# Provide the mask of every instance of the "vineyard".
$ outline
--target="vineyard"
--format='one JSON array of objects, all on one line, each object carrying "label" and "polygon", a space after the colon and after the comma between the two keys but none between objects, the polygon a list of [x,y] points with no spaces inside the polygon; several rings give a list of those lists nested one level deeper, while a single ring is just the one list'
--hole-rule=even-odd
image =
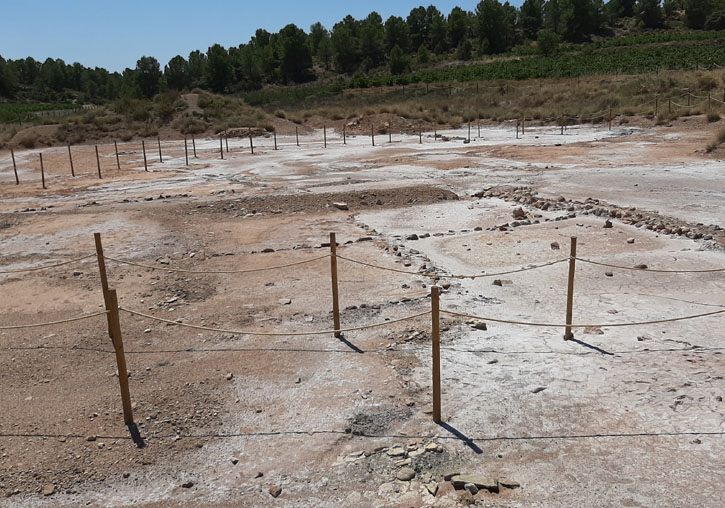
[{"label": "vineyard", "polygon": [[57,104],[24,104],[0,103],[0,123],[6,123],[22,121],[26,120],[29,116],[39,112],[46,112],[62,110],[71,110],[78,109],[80,105],[63,103]]}]

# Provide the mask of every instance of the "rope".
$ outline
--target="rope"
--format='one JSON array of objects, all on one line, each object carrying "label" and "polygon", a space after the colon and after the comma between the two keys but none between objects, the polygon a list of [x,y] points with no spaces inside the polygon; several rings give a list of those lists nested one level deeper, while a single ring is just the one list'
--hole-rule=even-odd
[{"label": "rope", "polygon": [[471,319],[526,326],[561,328],[593,328],[638,326],[667,323],[693,319],[721,314],[725,313],[725,309],[711,312],[675,318],[648,321],[625,323],[591,324],[559,324],[526,322],[510,320],[506,320],[477,316],[449,311],[443,309],[439,312],[451,315]]},{"label": "rope", "polygon": [[383,270],[399,273],[422,276],[430,278],[444,278],[467,279],[474,280],[478,278],[483,278],[506,275],[537,269],[550,266],[567,261],[566,258],[543,264],[502,272],[482,274],[472,275],[449,275],[437,273],[422,273],[391,268],[364,262],[345,257],[338,254],[337,258],[361,265]]},{"label": "rope", "polygon": [[0,271],[0,274],[10,274],[28,272],[44,270],[66,265],[78,262],[94,256],[96,254],[90,254],[85,256],[51,265],[47,265],[43,266],[17,270]]},{"label": "rope", "polygon": [[193,270],[179,269],[147,265],[105,256],[104,259],[122,264],[156,270],[163,270],[171,272],[202,274],[232,274],[249,273],[272,270],[296,266],[316,261],[324,258],[329,257],[329,253],[324,255],[310,259],[287,264],[261,268],[244,270],[210,270],[206,271],[202,270]]},{"label": "rope", "polygon": [[725,268],[701,270],[664,270],[644,268],[629,267],[617,265],[608,264],[580,258],[576,257],[575,259],[582,262],[600,266],[608,267],[618,269],[636,271],[645,271],[657,273],[712,273],[725,271]]},{"label": "rope", "polygon": [[31,328],[48,326],[67,323],[88,319],[102,315],[108,314],[108,311],[100,311],[94,313],[75,317],[62,320],[42,323],[37,323],[22,325],[0,326],[0,330],[10,330]]},{"label": "rope", "polygon": [[417,318],[431,313],[431,311],[427,311],[395,320],[375,324],[336,330],[335,329],[306,332],[266,332],[243,330],[238,330],[222,329],[197,325],[181,323],[153,316],[121,307],[119,307],[119,310],[138,316],[164,323],[178,326],[213,332],[240,335],[271,336],[298,336],[325,335],[337,332],[344,332],[355,331],[384,326]]}]

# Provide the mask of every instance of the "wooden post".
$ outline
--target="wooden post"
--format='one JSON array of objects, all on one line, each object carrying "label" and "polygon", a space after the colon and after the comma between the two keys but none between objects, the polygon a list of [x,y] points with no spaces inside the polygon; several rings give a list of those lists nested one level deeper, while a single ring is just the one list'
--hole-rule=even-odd
[{"label": "wooden post", "polygon": [[671,115],[672,111],[672,100],[670,97],[668,100],[668,111]]},{"label": "wooden post", "polygon": [[574,338],[570,325],[572,324],[573,304],[574,281],[575,271],[576,252],[577,242],[577,237],[571,237],[570,256],[569,264],[568,287],[567,293],[566,328],[564,338],[566,341]]},{"label": "wooden post", "polygon": [[346,127],[344,124],[343,129],[343,144],[346,145]]},{"label": "wooden post", "polygon": [[435,423],[441,423],[441,400],[440,377],[440,329],[439,306],[439,287],[435,284],[431,289],[432,319],[432,373],[433,395],[433,419]]},{"label": "wooden post", "polygon": [[392,121],[391,124],[388,129],[389,144],[390,143],[392,143]]},{"label": "wooden post", "polygon": [[219,134],[220,150],[220,157],[222,161],[224,159],[223,142],[223,137],[222,133]]},{"label": "wooden post", "polygon": [[610,130],[611,132],[612,122],[612,109],[610,106],[609,111],[608,126],[608,130]]},{"label": "wooden post", "polygon": [[273,132],[274,140],[274,150],[276,151],[278,150],[277,141],[276,129],[275,128]]},{"label": "wooden post", "polygon": [[422,144],[422,123],[419,123],[419,144]]},{"label": "wooden post", "polygon": [[102,179],[101,169],[99,156],[98,149],[97,145],[95,145],[95,151],[97,162],[98,175],[99,179]]},{"label": "wooden post", "polygon": [[374,131],[374,125],[371,124],[371,136],[372,144],[373,148],[375,146]]},{"label": "wooden post", "polygon": [[299,141],[298,128],[299,127],[295,126],[296,144],[298,148],[300,146]]},{"label": "wooden post", "polygon": [[564,133],[564,123],[565,119],[563,114],[561,117],[561,133],[562,137]]},{"label": "wooden post", "polygon": [[326,125],[323,125],[323,138],[324,148],[327,148],[327,144],[326,129]]},{"label": "wooden post", "polygon": [[479,139],[481,137],[480,124],[480,118],[478,118],[477,123],[477,128],[478,130],[477,135]]},{"label": "wooden post", "polygon": [[254,150],[252,132],[251,127],[249,130],[249,137],[251,154],[253,155],[254,154]]},{"label": "wooden post", "polygon": [[145,142],[146,141],[142,140],[142,147],[144,162],[144,167],[146,172],[148,172],[147,158],[146,155],[145,146]]},{"label": "wooden post", "polygon": [[188,144],[186,135],[185,134],[184,142],[185,154],[185,158],[186,166],[190,165],[189,164],[188,157]]},{"label": "wooden post", "polygon": [[226,152],[229,153],[230,149],[229,151],[228,138],[228,136],[225,131],[224,137],[225,141]]},{"label": "wooden post", "polygon": [[42,188],[46,189],[45,179],[44,170],[43,158],[42,153],[39,153],[40,165],[41,172]]},{"label": "wooden post", "polygon": [[16,181],[16,185],[19,185],[19,180],[17,170],[16,161],[14,155],[14,151],[12,147],[11,150],[11,156],[13,164],[13,168]]},{"label": "wooden post", "polygon": [[[437,127],[438,126],[434,125],[434,143],[437,139]],[[421,141],[422,143],[422,140]]]},{"label": "wooden post", "polygon": [[192,135],[192,143],[194,158],[197,158],[196,146],[195,145],[195,138],[193,134]]},{"label": "wooden post", "polygon": [[336,251],[336,233],[330,233],[331,268],[332,292],[333,306],[334,334],[336,338],[341,338],[340,325],[340,316],[339,309],[338,288],[337,264]]},{"label": "wooden post", "polygon": [[128,373],[125,358],[120,324],[120,320],[116,290],[108,290],[110,307],[109,312],[111,331],[111,337],[115,351],[122,401],[124,420],[124,424],[129,425],[134,424],[128,379]]},{"label": "wooden post", "polygon": [[109,337],[112,337],[111,332],[112,329],[111,324],[110,309],[111,307],[108,292],[109,289],[106,269],[101,236],[101,233],[94,233],[94,238],[96,250],[98,267],[99,267],[100,277],[105,307],[109,313],[107,316],[108,323]]},{"label": "wooden post", "polygon": [[711,95],[712,94],[708,93],[708,104],[707,111],[710,112],[711,110]]},{"label": "wooden post", "polygon": [[70,166],[72,177],[75,177],[73,161],[72,157],[71,148],[70,144],[68,142],[67,148],[68,146],[68,151]]},{"label": "wooden post", "polygon": [[119,157],[117,144],[116,140],[114,140],[114,144],[115,152],[117,163],[117,169],[120,170],[120,161]]},{"label": "wooden post", "polygon": [[520,120],[517,120],[516,127],[516,139],[519,139],[519,130]]},{"label": "wooden post", "polygon": [[159,157],[159,162],[162,163],[163,163],[162,153],[161,148],[160,140],[160,136],[157,136],[158,149]]},{"label": "wooden post", "polygon": [[470,144],[471,138],[471,123],[469,119],[468,126],[468,141]]},{"label": "wooden post", "polygon": [[687,97],[687,105],[688,107],[691,106],[691,96],[688,88]]},{"label": "wooden post", "polygon": [[525,135],[525,114],[522,118],[521,127],[521,132],[522,136]]}]

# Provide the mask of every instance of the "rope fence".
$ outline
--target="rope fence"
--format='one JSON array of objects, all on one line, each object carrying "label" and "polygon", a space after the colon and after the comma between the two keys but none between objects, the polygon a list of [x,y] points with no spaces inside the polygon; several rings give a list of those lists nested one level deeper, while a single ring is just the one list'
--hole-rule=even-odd
[{"label": "rope fence", "polygon": [[46,270],[55,268],[67,265],[76,263],[95,256],[94,254],[90,254],[77,258],[54,264],[24,269],[12,270],[4,270],[0,271],[0,274],[14,274],[23,273]]},{"label": "rope fence", "polygon": [[[124,421],[127,425],[135,425],[133,415],[119,313],[168,325],[214,333],[266,337],[295,337],[332,335],[346,342],[342,333],[375,329],[430,316],[431,322],[431,343],[433,386],[433,421],[441,423],[441,364],[440,359],[441,315],[469,320],[539,328],[565,328],[564,340],[574,339],[572,330],[587,328],[617,328],[646,326],[707,318],[725,314],[725,308],[715,305],[717,310],[688,315],[643,321],[585,324],[573,321],[574,295],[574,278],[576,261],[594,265],[619,269],[658,273],[725,273],[725,268],[705,269],[678,269],[672,270],[631,267],[601,262],[577,257],[577,237],[572,237],[569,257],[516,269],[497,272],[466,275],[447,275],[440,273],[426,273],[402,270],[361,261],[338,254],[335,233],[330,233],[329,253],[306,260],[256,269],[238,270],[195,270],[153,266],[104,255],[100,233],[94,235],[105,310],[55,321],[5,326],[0,326],[0,331],[18,330],[67,324],[106,315],[113,350],[86,348],[74,348],[115,354],[119,375]],[[248,273],[292,267],[321,260],[330,258],[330,275],[332,283],[332,301],[333,327],[319,330],[274,330],[268,331],[227,328],[188,323],[182,319],[170,320],[119,305],[116,290],[109,288],[106,270],[106,261],[147,269],[165,270],[169,272],[212,274]],[[569,272],[567,294],[566,318],[563,323],[531,321],[478,315],[440,308],[440,286],[432,285],[430,293],[431,309],[395,319],[363,325],[342,327],[339,302],[338,259],[378,270],[437,279],[448,278],[475,280],[481,278],[526,272],[569,262]],[[241,351],[247,350],[305,352],[313,353],[343,352],[337,349],[263,348],[189,348],[181,350],[127,352],[131,354],[146,354]],[[21,271],[30,272],[60,267],[94,256],[90,254],[75,259]],[[389,347],[367,352],[384,353],[392,351]],[[366,352],[348,343],[354,352]],[[706,305],[696,302],[684,302],[696,305]],[[402,352],[406,349],[391,349]]]}]

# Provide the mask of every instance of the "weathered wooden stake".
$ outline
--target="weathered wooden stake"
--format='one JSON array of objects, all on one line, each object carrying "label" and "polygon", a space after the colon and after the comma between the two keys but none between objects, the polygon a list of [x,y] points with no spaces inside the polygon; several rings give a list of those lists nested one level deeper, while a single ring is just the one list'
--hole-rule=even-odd
[{"label": "weathered wooden stake", "polygon": [[517,120],[516,127],[516,139],[519,139],[519,126],[520,122],[521,121]]},{"label": "weathered wooden stake", "polygon": [[300,146],[299,141],[298,127],[296,126],[295,126],[296,144],[298,148]]},{"label": "weathered wooden stake", "polygon": [[471,123],[469,119],[468,126],[468,141],[470,144],[471,138]]},{"label": "weathered wooden stake", "polygon": [[522,136],[525,135],[525,114],[522,118],[521,127],[521,132]]},{"label": "weathered wooden stake", "polygon": [[375,126],[371,125],[371,134],[372,146],[375,146],[374,131],[374,127]]},{"label": "weathered wooden stake", "polygon": [[338,297],[338,276],[337,272],[336,243],[336,233],[330,233],[331,268],[332,291],[333,307],[333,319],[334,323],[335,337],[339,338],[341,337],[340,326],[339,300]]},{"label": "weathered wooden stake", "polygon": [[40,163],[41,174],[42,186],[43,189],[46,189],[45,179],[44,170],[43,158],[42,153],[39,153]]},{"label": "weathered wooden stake", "polygon": [[323,125],[323,136],[324,148],[327,148],[327,142],[326,131],[326,127],[327,126]]},{"label": "weathered wooden stake", "polygon": [[193,150],[194,158],[197,158],[197,155],[195,143],[195,138],[193,134],[192,135],[192,146]]},{"label": "weathered wooden stake", "polygon": [[99,179],[102,179],[101,168],[99,154],[97,145],[95,145],[95,151],[97,162],[98,175]]},{"label": "weathered wooden stake", "polygon": [[566,341],[574,338],[570,325],[572,324],[573,306],[574,279],[575,273],[576,250],[577,244],[577,237],[571,237],[569,268],[568,281],[567,301],[566,320],[566,326],[564,338]]},{"label": "weathered wooden stake", "polygon": [[185,135],[184,142],[185,154],[185,158],[186,166],[190,165],[189,164],[188,155],[188,145],[187,138]]},{"label": "weathered wooden stake", "polygon": [[219,134],[220,150],[220,157],[223,161],[224,158],[223,143],[223,137],[222,133]]},{"label": "weathered wooden stake", "polygon": [[73,160],[72,158],[71,147],[69,143],[67,144],[69,158],[71,173],[72,177],[75,177]]},{"label": "weathered wooden stake", "polygon": [[142,140],[142,147],[144,162],[144,167],[146,172],[148,172],[147,158],[146,155],[145,146],[145,142],[146,141]]},{"label": "weathered wooden stake", "polygon": [[711,109],[711,95],[712,94],[708,93],[708,105],[707,109],[709,113]]},{"label": "weathered wooden stake", "polygon": [[117,169],[120,170],[120,162],[117,144],[116,140],[114,140],[114,144],[115,152],[117,163]]},{"label": "weathered wooden stake", "polygon": [[439,305],[439,287],[435,284],[431,289],[432,319],[432,373],[433,395],[433,419],[435,423],[441,423],[441,402],[440,373],[440,328]]},{"label": "weathered wooden stake", "polygon": [[228,136],[225,131],[224,137],[225,141],[226,152],[229,153],[229,151]]},{"label": "weathered wooden stake", "polygon": [[111,327],[111,337],[115,351],[122,401],[124,420],[124,424],[129,425],[134,424],[133,418],[133,414],[128,381],[128,375],[122,338],[116,289],[108,290],[110,307],[109,312]]},{"label": "weathered wooden stake", "polygon": [[422,144],[422,124],[419,123],[419,144]]},{"label": "weathered wooden stake", "polygon": [[111,307],[108,292],[109,288],[106,268],[101,236],[101,233],[94,233],[94,238],[96,250],[98,267],[99,267],[100,277],[102,288],[102,293],[106,310],[110,312],[107,316],[109,337],[112,337],[111,332],[112,329],[111,324],[110,309]]},{"label": "weathered wooden stake", "polygon": [[163,163],[162,153],[161,149],[160,136],[157,136],[158,149],[159,157],[159,162],[162,163]]},{"label": "weathered wooden stake", "polygon": [[480,117],[477,121],[477,135],[479,139],[481,136]]},{"label": "weathered wooden stake", "polygon": [[19,185],[20,182],[19,181],[17,170],[16,161],[14,155],[14,151],[11,147],[11,156],[13,164],[13,168],[16,181],[16,185]]},{"label": "weathered wooden stake", "polygon": [[253,155],[254,153],[254,149],[252,131],[250,127],[249,132],[249,137],[251,154]]},{"label": "weathered wooden stake", "polygon": [[346,145],[346,126],[343,126],[343,144]]},{"label": "weathered wooden stake", "polygon": [[275,151],[278,150],[277,141],[277,137],[276,130],[275,128],[273,132],[274,142],[274,149]]}]

